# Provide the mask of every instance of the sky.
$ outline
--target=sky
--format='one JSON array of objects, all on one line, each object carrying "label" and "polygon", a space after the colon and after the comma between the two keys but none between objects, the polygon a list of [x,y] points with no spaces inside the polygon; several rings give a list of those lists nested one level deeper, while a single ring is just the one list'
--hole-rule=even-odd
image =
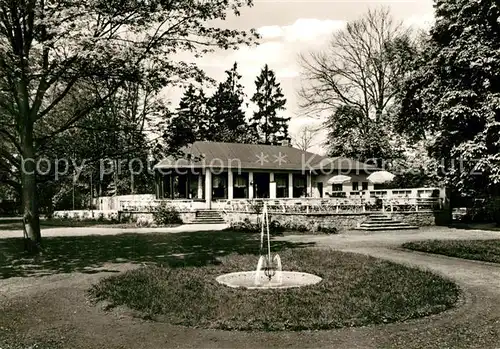
[{"label": "sky", "polygon": [[[289,131],[293,138],[304,125],[320,125],[322,121],[318,118],[305,117],[299,107],[299,99],[297,92],[301,85],[298,54],[319,50],[326,45],[334,32],[344,28],[346,22],[354,20],[362,16],[368,9],[383,6],[388,7],[396,20],[401,20],[405,24],[421,28],[430,27],[433,17],[433,0],[358,1],[340,0],[307,1],[287,0],[254,0],[254,6],[243,8],[239,17],[229,15],[224,26],[242,30],[256,29],[262,37],[258,46],[252,47],[245,46],[235,51],[219,51],[197,60],[198,65],[211,77],[222,82],[225,78],[224,71],[230,69],[235,60],[238,64],[238,70],[242,77],[241,82],[249,99],[255,91],[255,79],[266,62],[275,73],[287,100],[286,109],[282,114],[291,118]],[[177,105],[181,92],[177,88],[167,91],[167,97],[173,105]],[[322,154],[324,150],[321,145],[324,140],[324,132],[315,140],[316,146],[311,150]],[[249,109],[247,115],[252,114]]]}]

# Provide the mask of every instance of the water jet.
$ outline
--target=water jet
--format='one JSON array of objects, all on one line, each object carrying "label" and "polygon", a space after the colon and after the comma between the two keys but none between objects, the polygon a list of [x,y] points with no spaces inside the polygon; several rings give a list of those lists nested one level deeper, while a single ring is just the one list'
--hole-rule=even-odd
[{"label": "water jet", "polygon": [[[276,289],[300,287],[319,283],[323,279],[318,276],[311,274],[302,272],[282,271],[282,264],[280,256],[276,253],[273,258],[271,252],[268,210],[267,203],[264,203],[262,213],[260,243],[260,256],[257,263],[257,267],[255,271],[247,271],[224,274],[217,277],[216,281],[224,285],[235,288],[260,289]],[[267,253],[264,253],[264,238],[267,237]]]}]

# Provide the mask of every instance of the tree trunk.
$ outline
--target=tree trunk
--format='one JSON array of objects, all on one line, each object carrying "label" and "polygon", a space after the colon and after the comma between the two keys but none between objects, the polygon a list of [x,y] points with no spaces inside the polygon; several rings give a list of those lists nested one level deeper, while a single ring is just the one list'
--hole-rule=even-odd
[{"label": "tree trunk", "polygon": [[21,167],[22,190],[23,222],[25,242],[25,247],[28,252],[35,254],[40,253],[41,241],[40,224],[37,203],[36,178],[36,170],[35,153],[33,139],[33,131],[31,127],[26,127],[21,136],[21,144],[23,163]]}]

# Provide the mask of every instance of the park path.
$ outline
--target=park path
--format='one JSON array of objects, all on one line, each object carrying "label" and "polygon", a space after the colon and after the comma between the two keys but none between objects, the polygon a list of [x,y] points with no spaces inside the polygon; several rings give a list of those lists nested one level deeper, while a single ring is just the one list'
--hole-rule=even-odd
[{"label": "park path", "polygon": [[[180,233],[202,231],[219,231],[227,228],[228,224],[186,224],[175,227],[157,228],[146,227],[142,228],[130,228],[104,227],[68,227],[46,228],[42,228],[42,236],[45,237],[81,236],[92,235],[114,235],[128,233]],[[0,238],[9,238],[22,237],[22,230],[2,230],[1,225],[0,226]]]},{"label": "park path", "polygon": [[[63,348],[249,348],[406,348],[477,348],[500,349],[500,265],[459,259],[402,250],[397,247],[402,242],[430,238],[465,239],[481,239],[500,238],[500,233],[480,231],[448,229],[421,230],[409,232],[388,232],[372,234],[352,234],[329,236],[291,236],[285,238],[294,241],[315,241],[319,247],[364,254],[434,271],[456,281],[465,294],[458,307],[443,313],[428,317],[400,323],[325,331],[306,332],[236,332],[205,330],[181,327],[141,320],[131,317],[125,309],[109,313],[88,303],[85,291],[95,282],[110,273],[87,275],[75,273],[63,276],[55,275],[33,279],[32,283],[23,289],[15,286],[30,279],[0,280],[0,294],[3,285],[10,282],[12,294],[0,299],[0,313],[10,320],[8,328],[16,328],[21,338],[37,341],[60,343]],[[0,332],[4,325],[0,316]]]}]

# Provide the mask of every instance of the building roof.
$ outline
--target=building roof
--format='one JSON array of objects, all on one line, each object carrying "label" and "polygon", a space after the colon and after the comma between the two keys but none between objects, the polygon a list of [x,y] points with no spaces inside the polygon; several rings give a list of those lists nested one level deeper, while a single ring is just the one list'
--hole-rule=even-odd
[{"label": "building roof", "polygon": [[[355,169],[360,170],[368,165],[346,158],[330,158],[288,146],[280,146],[257,144],[249,144],[214,142],[198,141],[187,147],[182,150],[183,155],[180,159],[173,156],[169,156],[156,164],[155,169],[194,168],[240,169],[255,170],[294,170],[303,171],[316,170]],[[375,167],[369,165],[368,169],[374,169]]]}]

